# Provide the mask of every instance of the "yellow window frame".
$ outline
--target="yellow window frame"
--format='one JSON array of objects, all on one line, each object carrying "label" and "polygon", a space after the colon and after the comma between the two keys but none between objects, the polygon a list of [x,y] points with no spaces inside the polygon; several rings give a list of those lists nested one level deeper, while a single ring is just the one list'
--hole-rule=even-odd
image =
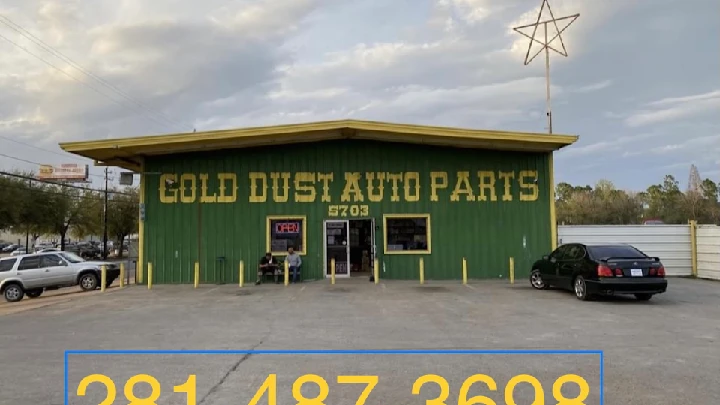
[{"label": "yellow window frame", "polygon": [[303,250],[295,252],[302,256],[306,255],[307,249],[307,216],[295,215],[271,215],[266,217],[266,252],[271,252],[272,255],[286,255],[288,251],[281,252],[271,251],[271,222],[274,220],[296,220],[302,221],[302,236]]},{"label": "yellow window frame", "polygon": [[[383,227],[384,251],[386,255],[402,255],[425,254],[431,254],[431,215],[427,213],[416,213],[412,214],[383,214]],[[401,219],[404,218],[422,218],[426,219],[427,239],[427,250],[395,251],[388,251],[388,234],[387,232],[388,228],[387,223],[388,219]]]}]

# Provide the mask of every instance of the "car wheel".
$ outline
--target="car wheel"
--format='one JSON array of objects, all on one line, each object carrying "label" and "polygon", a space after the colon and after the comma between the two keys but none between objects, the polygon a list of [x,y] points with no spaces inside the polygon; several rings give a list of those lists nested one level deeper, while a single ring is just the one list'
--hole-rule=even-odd
[{"label": "car wheel", "polygon": [[95,290],[98,286],[98,278],[95,274],[89,273],[85,273],[87,274],[82,275],[79,281],[80,286],[83,291],[90,291]]},{"label": "car wheel", "polygon": [[30,298],[35,298],[39,297],[43,293],[43,289],[39,288],[41,289],[34,289],[26,291],[25,294]]},{"label": "car wheel", "polygon": [[575,278],[573,283],[574,291],[576,296],[579,300],[586,301],[590,299],[590,297],[587,292],[587,286],[585,281],[583,277],[579,275]]},{"label": "car wheel", "polygon": [[651,299],[653,295],[654,294],[644,293],[638,293],[640,294],[635,294],[636,299],[642,301],[647,301]]},{"label": "car wheel", "polygon": [[3,292],[4,298],[5,296],[6,301],[11,302],[17,302],[22,300],[24,296],[25,292],[21,285],[17,284],[11,284],[6,286]]},{"label": "car wheel", "polygon": [[543,290],[547,289],[550,287],[544,281],[541,274],[540,270],[536,269],[533,269],[531,273],[530,278],[531,286],[536,289]]}]

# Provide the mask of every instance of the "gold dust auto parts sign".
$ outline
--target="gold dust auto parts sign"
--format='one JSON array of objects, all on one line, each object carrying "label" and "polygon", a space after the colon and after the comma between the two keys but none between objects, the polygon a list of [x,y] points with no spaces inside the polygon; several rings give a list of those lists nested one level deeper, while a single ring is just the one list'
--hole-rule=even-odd
[{"label": "gold dust auto parts sign", "polygon": [[213,181],[214,187],[210,187],[210,175],[206,173],[166,173],[161,175],[159,186],[159,199],[164,204],[186,203],[236,203],[240,197],[250,203],[315,203],[319,201],[328,205],[327,213],[329,217],[368,216],[369,204],[385,202],[418,202],[423,198],[422,189],[429,190],[429,201],[434,202],[506,202],[515,201],[530,202],[538,200],[537,170],[506,171],[493,171],[481,170],[476,172],[464,171],[451,172],[435,171],[422,176],[420,172],[343,172],[339,173],[305,172],[248,172],[244,180],[245,185],[241,191],[239,175],[235,173],[218,173]]}]

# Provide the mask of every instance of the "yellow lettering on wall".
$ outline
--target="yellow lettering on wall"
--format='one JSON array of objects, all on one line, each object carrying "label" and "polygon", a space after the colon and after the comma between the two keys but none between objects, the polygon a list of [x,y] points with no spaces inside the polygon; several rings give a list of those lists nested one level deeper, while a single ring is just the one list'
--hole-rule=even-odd
[{"label": "yellow lettering on wall", "polygon": [[[520,195],[520,201],[536,201],[539,196],[539,190],[536,181],[538,174],[536,170],[525,170],[520,172],[518,176],[521,190]],[[529,192],[529,194],[523,192],[523,190]]]},{"label": "yellow lettering on wall", "polygon": [[465,193],[467,201],[476,201],[470,182],[470,173],[466,171],[462,172],[457,172],[457,178],[456,185],[453,192],[451,196],[451,201],[460,201],[460,195]]},{"label": "yellow lettering on wall", "polygon": [[391,174],[393,173],[387,173],[386,176],[388,181],[392,182],[392,189],[391,202],[396,202],[400,201],[398,190],[399,187],[398,184],[403,178],[403,173]]},{"label": "yellow lettering on wall", "polygon": [[[379,172],[376,173],[372,172],[367,172],[366,174],[367,188],[368,200],[372,202],[382,202],[384,195],[384,188],[385,172]],[[378,181],[378,187],[377,185],[378,192],[376,195],[374,192],[373,180],[377,177]]]},{"label": "yellow lettering on wall", "polygon": [[217,195],[214,193],[210,196],[207,195],[208,185],[208,180],[209,176],[206,172],[199,175],[201,187],[201,192],[200,203],[215,203],[217,200]]},{"label": "yellow lettering on wall", "polygon": [[[289,198],[289,193],[290,185],[289,180],[292,174],[288,172],[271,172],[270,175],[272,180],[273,200],[276,202],[287,202]],[[278,179],[283,178],[283,186],[282,184],[283,193],[281,196],[279,192],[280,187]]]},{"label": "yellow lettering on wall", "polygon": [[[403,182],[404,188],[405,200],[409,202],[415,202],[419,201],[420,197],[420,176],[419,172],[405,172]],[[414,182],[413,192],[411,192],[411,182]]]},{"label": "yellow lettering on wall", "polygon": [[[180,199],[182,203],[191,203],[195,202],[196,198],[196,176],[191,173],[182,174],[180,181]],[[190,191],[190,195],[187,195],[185,191],[189,189]],[[191,183],[189,187],[185,186],[187,182]]]},{"label": "yellow lettering on wall", "polygon": [[[297,172],[294,177],[295,197],[295,202],[303,202],[307,203],[314,202],[316,198],[316,191],[314,186],[315,182],[315,173],[309,172]],[[308,182],[311,185],[307,185]]]},{"label": "yellow lettering on wall", "polygon": [[[249,172],[250,187],[250,191],[249,202],[254,203],[262,203],[267,201],[267,188],[268,186],[266,173],[260,172]],[[260,187],[261,189],[261,194],[258,194],[258,179],[261,183]]]},{"label": "yellow lettering on wall", "polygon": [[487,201],[488,198],[484,192],[489,191],[490,195],[490,201],[497,201],[497,197],[495,187],[496,180],[494,171],[478,171],[480,193],[478,197],[478,201]]},{"label": "yellow lettering on wall", "polygon": [[[220,203],[233,203],[237,201],[237,189],[238,191],[237,175],[234,173],[219,173],[218,176],[219,184],[219,188],[220,194],[216,200]],[[228,189],[226,186],[226,181],[230,181],[231,184],[229,188],[231,191],[230,195],[225,194]]]},{"label": "yellow lettering on wall", "polygon": [[331,202],[331,196],[329,190],[330,190],[329,183],[334,180],[334,173],[317,173],[317,180],[323,182],[323,194],[321,198],[321,202]]},{"label": "yellow lettering on wall", "polygon": [[360,202],[364,201],[364,197],[361,189],[359,183],[362,175],[358,172],[345,172],[345,186],[341,198],[342,202],[351,202],[351,194],[353,197],[352,202]]},{"label": "yellow lettering on wall", "polygon": [[176,174],[162,174],[160,177],[160,182],[159,189],[160,199],[161,203],[177,203],[178,199],[178,189],[171,189],[169,195],[166,185],[168,181],[177,182]]},{"label": "yellow lettering on wall", "polygon": [[439,201],[439,197],[436,191],[441,188],[444,189],[448,187],[448,176],[447,172],[430,172],[431,182],[431,201]]},{"label": "yellow lettering on wall", "polygon": [[503,179],[504,183],[504,191],[502,201],[512,201],[511,185],[511,181],[514,177],[514,172],[504,172],[500,171],[498,174],[499,178]]}]

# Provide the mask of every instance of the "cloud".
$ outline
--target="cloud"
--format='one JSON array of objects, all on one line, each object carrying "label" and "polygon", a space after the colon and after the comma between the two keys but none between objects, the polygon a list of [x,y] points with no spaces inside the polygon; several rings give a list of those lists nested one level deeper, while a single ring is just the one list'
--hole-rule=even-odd
[{"label": "cloud", "polygon": [[720,109],[720,90],[710,92],[696,95],[680,97],[666,98],[645,104],[645,108],[632,114],[625,119],[625,123],[631,127],[638,127],[683,119],[702,115],[711,112],[717,113]]},{"label": "cloud", "polygon": [[613,81],[608,79],[609,80],[604,80],[600,82],[594,83],[576,88],[569,91],[575,93],[588,93],[598,91],[606,88],[612,85]]},{"label": "cloud", "polygon": [[[350,2],[346,0],[205,0],[201,2],[170,0],[96,0],[44,0],[40,2],[16,2],[1,12],[135,100],[129,101],[45,51],[2,23],[0,33],[54,64],[73,79],[0,39],[0,92],[0,134],[56,151],[59,141],[159,133],[349,118],[454,126],[544,132],[546,126],[544,63],[522,64],[528,42],[510,28],[534,21],[541,0],[414,0]],[[603,170],[626,170],[643,156],[624,159],[622,155],[638,153],[670,162],[692,160],[692,153],[717,156],[717,147],[709,143],[661,152],[690,139],[719,134],[720,123],[709,114],[689,115],[687,106],[715,102],[715,91],[695,96],[689,88],[716,89],[716,69],[707,77],[698,74],[676,78],[659,71],[654,48],[634,47],[630,56],[616,42],[616,37],[631,38],[642,23],[623,16],[623,12],[641,3],[636,0],[606,3],[575,0],[551,0],[555,17],[581,12],[581,17],[564,35],[571,57],[553,59],[553,108],[556,113],[555,132],[581,134],[581,142],[560,152],[558,162],[575,163],[595,154],[605,154]],[[0,149],[29,160],[60,162],[63,157],[44,154],[0,138]],[[622,120],[649,125],[651,121],[668,123],[651,114],[677,115],[671,126],[626,126]],[[626,62],[646,73],[630,81],[616,67]],[[648,88],[660,81],[668,92],[652,95]],[[634,101],[674,96],[627,109]],[[681,31],[682,41],[696,43],[691,32]],[[0,167],[17,166],[17,162],[0,159]],[[653,13],[677,13],[684,8],[668,8]],[[699,58],[710,62],[711,56],[699,52]]]},{"label": "cloud", "polygon": [[[560,35],[569,53],[581,54],[587,50],[581,48],[582,43],[587,41],[587,37],[612,17],[624,9],[633,7],[639,0],[613,1],[607,2],[576,0],[553,0],[551,4],[552,15],[557,18],[573,15],[579,13],[581,17]],[[518,34],[511,29],[514,27],[523,26],[537,22],[541,1],[529,3],[524,1],[510,0],[522,4],[532,4],[532,8],[527,8],[525,12],[513,19],[506,27],[507,35],[516,37],[511,45],[511,49],[518,58],[525,56],[530,40]],[[557,31],[554,26],[548,25],[548,40],[556,35]],[[542,11],[541,21],[551,20],[551,18],[547,8]],[[550,45],[561,51],[562,44],[556,38]],[[534,42],[531,51],[531,56],[543,46]],[[560,30],[571,20],[565,20],[557,23]],[[543,27],[538,27],[538,33],[544,35]],[[532,34],[532,27],[526,33]]]},{"label": "cloud", "polygon": [[[620,137],[610,140],[606,140],[585,145],[574,145],[564,149],[559,152],[560,156],[565,157],[570,157],[583,156],[603,152],[620,151],[626,149],[621,156],[627,157],[644,152],[636,152],[631,149],[636,149],[645,150],[645,145],[651,138],[659,136],[657,133],[649,132],[647,133],[642,133]],[[631,148],[629,145],[637,144],[642,142],[642,145]],[[627,150],[629,148],[632,150]]]}]

